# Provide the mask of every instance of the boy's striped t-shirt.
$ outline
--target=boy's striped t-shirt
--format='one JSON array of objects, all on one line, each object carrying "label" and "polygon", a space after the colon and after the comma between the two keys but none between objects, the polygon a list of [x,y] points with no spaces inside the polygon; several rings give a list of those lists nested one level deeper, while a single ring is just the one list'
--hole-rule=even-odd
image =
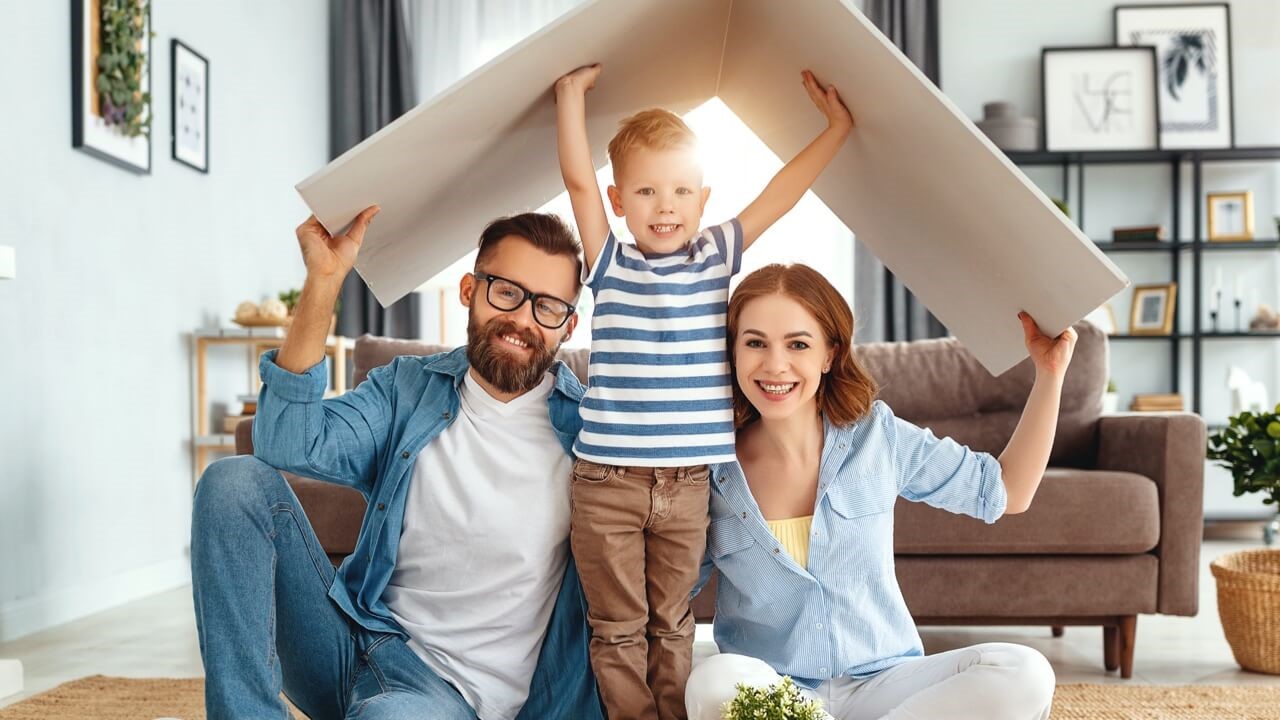
[{"label": "boy's striped t-shirt", "polygon": [[703,230],[682,252],[646,256],[633,244],[621,243],[611,231],[584,281],[595,297],[587,392],[580,406],[583,426],[575,444],[575,455],[588,461],[617,466],[674,467],[731,461],[735,457],[731,382],[725,330],[730,278],[739,271],[743,245],[741,225],[737,219]]}]

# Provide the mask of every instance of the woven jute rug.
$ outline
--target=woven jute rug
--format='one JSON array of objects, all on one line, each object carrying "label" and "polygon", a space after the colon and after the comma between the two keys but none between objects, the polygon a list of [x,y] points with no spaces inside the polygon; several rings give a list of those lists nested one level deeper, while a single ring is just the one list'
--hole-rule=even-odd
[{"label": "woven jute rug", "polygon": [[[1052,714],[1054,720],[1280,720],[1280,684],[1273,686],[1167,686],[1068,684],[1057,687]],[[153,720],[158,717],[188,720],[204,719],[202,679],[131,679],[100,676],[93,676],[69,682],[0,711],[0,720]]]}]

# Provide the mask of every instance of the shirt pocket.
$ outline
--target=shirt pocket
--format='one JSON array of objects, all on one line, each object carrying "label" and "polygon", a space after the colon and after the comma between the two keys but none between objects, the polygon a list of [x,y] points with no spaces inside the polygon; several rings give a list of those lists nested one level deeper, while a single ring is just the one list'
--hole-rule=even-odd
[{"label": "shirt pocket", "polygon": [[891,512],[896,499],[896,495],[880,489],[881,482],[870,480],[850,483],[832,488],[826,495],[828,503],[836,515],[846,520],[852,520]]},{"label": "shirt pocket", "polygon": [[720,577],[718,589],[718,610],[728,610],[734,615],[746,611],[750,617],[755,615],[753,611],[775,607],[784,598],[794,593],[798,576],[784,568],[751,534],[746,524],[736,516],[713,520],[709,529],[708,549]]}]

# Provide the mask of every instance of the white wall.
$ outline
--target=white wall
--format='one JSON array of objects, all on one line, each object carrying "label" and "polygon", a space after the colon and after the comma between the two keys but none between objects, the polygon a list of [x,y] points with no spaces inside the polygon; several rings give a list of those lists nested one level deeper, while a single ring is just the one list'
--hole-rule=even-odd
[{"label": "white wall", "polygon": [[[1027,2],[1023,0],[941,0],[940,38],[942,90],[971,118],[981,118],[983,102],[1011,99],[1025,115],[1040,117],[1040,49],[1049,45],[1111,45],[1114,0]],[[1280,85],[1274,70],[1280,66],[1280,3],[1273,0],[1230,0],[1236,146],[1280,146]],[[1090,166],[1086,171],[1085,233],[1094,238],[1107,238],[1113,226],[1171,223],[1170,170],[1164,166]],[[1203,415],[1209,423],[1224,423],[1230,409],[1225,380],[1228,366],[1235,364],[1268,384],[1273,402],[1280,399],[1280,342],[1260,340],[1219,341],[1203,342]],[[1204,253],[1205,302],[1202,326],[1208,328],[1208,290],[1218,266],[1224,273],[1224,303],[1229,305],[1236,275],[1245,287],[1245,324],[1253,311],[1250,289],[1256,289],[1258,302],[1280,306],[1280,254],[1273,252]],[[1271,218],[1280,214],[1280,160],[1262,163],[1222,163],[1204,166],[1205,191],[1249,189],[1254,192],[1256,236],[1274,239],[1277,233]],[[1121,341],[1112,343],[1112,370],[1124,409],[1134,393],[1169,391],[1171,365],[1166,341]],[[1242,510],[1258,514],[1259,498],[1230,498],[1230,475],[1217,467],[1206,474],[1206,512],[1220,517]],[[1136,284],[1169,281],[1168,255],[1119,253],[1110,255]],[[1192,292],[1190,256],[1186,253],[1181,268],[1179,328],[1190,332]],[[1051,195],[1063,197],[1060,168],[1031,168],[1027,175]],[[1185,238],[1191,233],[1190,168],[1183,169],[1182,229]],[[1131,291],[1123,292],[1111,301],[1122,332],[1128,327]],[[1190,402],[1190,342],[1183,342],[1181,391]]]},{"label": "white wall", "polygon": [[[16,247],[18,278],[0,281],[0,642],[187,581],[191,488],[189,331],[228,319],[238,302],[301,284],[303,271],[292,230],[308,214],[291,186],[327,161],[328,42],[326,5],[312,1],[198,3],[154,0],[152,175],[136,176],[70,147],[70,2],[7,3],[6,71],[0,73],[0,97],[8,98],[0,129],[4,172],[0,174],[0,244]],[[210,170],[207,177],[170,159],[170,39],[176,36],[211,60]],[[214,358],[213,398],[230,401],[248,379],[243,355],[228,352]]]}]

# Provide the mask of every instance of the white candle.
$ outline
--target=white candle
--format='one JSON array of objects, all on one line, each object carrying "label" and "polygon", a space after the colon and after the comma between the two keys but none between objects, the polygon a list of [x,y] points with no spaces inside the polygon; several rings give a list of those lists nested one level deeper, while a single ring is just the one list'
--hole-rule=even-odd
[{"label": "white candle", "polygon": [[1220,264],[1215,270],[1214,281],[1214,289],[1215,293],[1221,292],[1223,277],[1223,272]]},{"label": "white candle", "polygon": [[1237,301],[1243,301],[1243,284],[1241,275],[1236,274],[1234,278],[1234,299]]}]

